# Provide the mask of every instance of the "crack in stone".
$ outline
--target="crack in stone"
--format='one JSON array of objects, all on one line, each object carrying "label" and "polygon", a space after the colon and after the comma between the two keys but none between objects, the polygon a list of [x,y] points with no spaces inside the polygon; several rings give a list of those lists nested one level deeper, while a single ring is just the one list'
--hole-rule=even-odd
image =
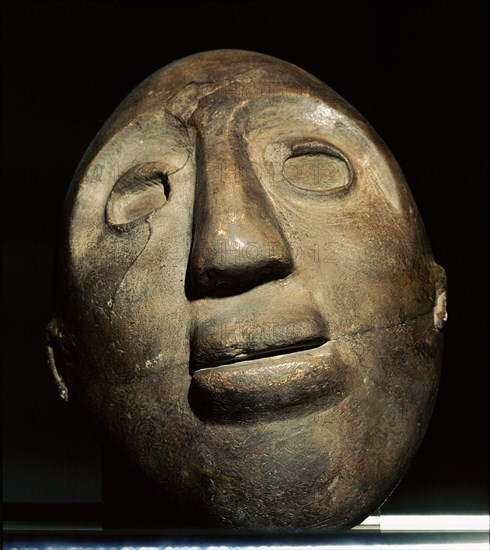
[{"label": "crack in stone", "polygon": [[433,308],[429,310],[409,317],[397,323],[385,325],[386,326],[368,328],[353,332],[348,332],[341,335],[328,341],[329,342],[335,342],[340,341],[344,339],[353,338],[365,335],[365,334],[378,332],[396,328],[400,327],[415,320],[433,313],[432,312]]},{"label": "crack in stone", "polygon": [[229,83],[236,83],[237,78],[243,77],[243,76],[254,72],[256,70],[253,68],[249,68],[239,71],[230,76],[221,79],[205,80],[193,80],[189,81],[180,89],[173,94],[169,99],[168,104],[176,97],[184,93],[188,88],[193,87],[198,87],[209,86],[214,85],[220,87]]},{"label": "crack in stone", "polygon": [[[146,248],[153,234],[151,225],[149,220],[153,212],[144,220],[148,227],[148,234],[147,239],[145,243],[139,252],[131,262],[121,278],[115,289],[111,295],[110,300],[110,309],[112,310],[114,304],[116,299],[116,296],[121,286],[129,271],[144,251]],[[164,174],[168,177],[184,169],[191,159],[191,152],[189,151],[186,159],[183,165],[171,172]]]},{"label": "crack in stone", "polygon": [[[248,68],[241,71],[237,72],[231,77],[227,77],[222,79],[206,80],[202,81],[196,80],[189,81],[179,90],[170,96],[167,101],[167,105],[173,104],[176,108],[169,109],[169,113],[179,119],[185,121],[186,126],[208,96],[219,91],[228,85],[243,86],[243,82],[247,81],[247,75],[252,75],[256,70],[253,68]],[[251,76],[248,76],[248,80],[250,80]]]},{"label": "crack in stone", "polygon": [[117,294],[128,273],[133,266],[145,250],[152,236],[152,230],[151,225],[149,221],[151,214],[144,220],[148,227],[148,235],[145,243],[141,249],[135,257],[128,266],[116,287],[111,296],[110,301],[110,309],[112,310],[115,302]]},{"label": "crack in stone", "polygon": [[[354,332],[346,333],[336,338],[327,341],[327,344],[333,343],[351,338],[355,338],[360,337],[366,334],[379,332],[400,327],[427,315],[432,314],[432,308],[430,310],[411,316],[400,322],[391,324],[381,327],[375,327]],[[102,379],[99,381],[108,385],[120,387],[133,383],[136,380],[140,380],[148,376],[148,373],[142,373],[138,376],[136,373],[125,379],[116,381],[108,379]],[[138,255],[139,257],[145,249],[151,235],[151,229],[148,240]],[[156,374],[151,372],[150,376],[159,376]],[[130,266],[126,272],[127,273],[131,267]],[[133,261],[131,265],[135,263]],[[114,295],[117,293],[117,289]],[[126,273],[123,278],[126,276]]]},{"label": "crack in stone", "polygon": [[[167,178],[171,176],[184,169],[188,163],[191,158],[191,153],[189,150],[187,153],[187,157],[183,165],[170,172],[166,172],[165,175]],[[148,222],[148,219],[144,221]],[[151,226],[150,228],[150,234],[151,232]]]}]

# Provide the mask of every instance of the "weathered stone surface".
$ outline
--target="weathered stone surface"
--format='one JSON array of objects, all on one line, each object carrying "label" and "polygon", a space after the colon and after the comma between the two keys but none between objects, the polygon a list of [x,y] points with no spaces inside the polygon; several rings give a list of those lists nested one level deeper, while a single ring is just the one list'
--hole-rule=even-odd
[{"label": "weathered stone surface", "polygon": [[47,335],[49,361],[62,396],[79,406],[98,432],[104,450],[106,499],[124,515],[163,525],[196,525],[246,527],[346,527],[361,521],[384,501],[406,470],[426,430],[437,391],[445,314],[445,275],[434,261],[420,217],[398,165],[380,138],[358,112],[322,82],[293,65],[261,54],[237,51],[217,51],[195,55],[167,66],[140,84],[117,109],[90,145],[77,171],[66,202],[56,307]]}]

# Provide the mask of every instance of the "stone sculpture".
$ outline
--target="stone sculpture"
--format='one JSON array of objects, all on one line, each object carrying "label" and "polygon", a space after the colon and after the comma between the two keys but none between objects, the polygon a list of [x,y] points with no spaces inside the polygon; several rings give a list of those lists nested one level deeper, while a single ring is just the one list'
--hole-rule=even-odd
[{"label": "stone sculpture", "polygon": [[252,52],[225,50],[192,55],[155,72],[126,98],[95,137],[76,172],[65,206],[55,312],[46,332],[50,366],[62,397],[78,406],[99,435],[103,450],[106,500],[132,517],[151,518],[158,525],[297,528],[354,526],[379,507],[405,472],[427,428],[438,386],[446,296],[444,270],[434,262],[422,222],[400,168],[380,138],[356,110],[318,79],[284,61]]}]

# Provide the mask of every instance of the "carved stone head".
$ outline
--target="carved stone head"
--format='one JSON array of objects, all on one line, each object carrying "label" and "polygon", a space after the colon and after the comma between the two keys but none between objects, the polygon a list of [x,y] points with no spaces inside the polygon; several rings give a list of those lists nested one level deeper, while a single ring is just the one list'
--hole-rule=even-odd
[{"label": "carved stone head", "polygon": [[[445,271],[434,262],[424,228],[400,168],[381,139],[355,109],[323,83],[297,67],[266,55],[240,51],[214,51],[187,57],[156,72],[138,86],[116,110],[89,146],[71,185],[65,208],[56,309],[47,333],[50,363],[62,397],[77,404],[95,427],[107,451],[106,469],[116,472],[123,461],[133,474],[118,478],[118,495],[129,494],[136,507],[148,502],[163,525],[171,518],[181,524],[244,527],[345,527],[361,521],[382,503],[402,477],[426,430],[438,386],[445,307]],[[128,489],[139,479],[140,500]]]}]

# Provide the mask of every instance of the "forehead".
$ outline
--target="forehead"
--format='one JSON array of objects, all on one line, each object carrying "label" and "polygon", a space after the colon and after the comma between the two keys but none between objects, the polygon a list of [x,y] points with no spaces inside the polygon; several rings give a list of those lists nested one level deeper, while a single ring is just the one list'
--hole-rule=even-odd
[{"label": "forehead", "polygon": [[[148,132],[159,142],[154,147],[167,147],[171,153],[185,137],[185,127],[199,126],[203,129],[205,138],[214,139],[213,134],[225,144],[227,137],[221,133],[223,125],[237,134],[243,131],[250,136],[251,142],[265,146],[270,142],[291,137],[320,137],[341,150],[360,167],[366,167],[375,172],[367,179],[372,180],[372,189],[378,189],[399,212],[411,207],[412,201],[399,168],[383,142],[372,128],[352,106],[325,84],[305,71],[289,63],[262,54],[232,50],[221,50],[194,55],[169,65],[151,75],[131,92],[111,116],[91,143],[79,165],[71,186],[66,204],[68,212],[84,188],[102,198],[103,193],[86,184],[87,173],[93,163],[100,165],[107,163],[107,150],[116,151],[118,164],[131,161],[131,152],[126,149],[133,139],[126,136]],[[191,155],[193,145],[189,144],[179,148],[182,154]],[[180,128],[178,132],[171,131],[173,127]]]},{"label": "forehead", "polygon": [[149,76],[127,97],[109,119],[96,140],[100,146],[123,128],[133,123],[146,115],[164,111],[174,116],[186,125],[193,119],[198,119],[200,114],[218,106],[231,108],[260,98],[278,101],[296,96],[309,97],[322,101],[332,108],[354,119],[363,120],[360,114],[342,98],[322,82],[305,71],[289,63],[258,53],[229,50],[221,50],[194,55],[175,62]]}]

